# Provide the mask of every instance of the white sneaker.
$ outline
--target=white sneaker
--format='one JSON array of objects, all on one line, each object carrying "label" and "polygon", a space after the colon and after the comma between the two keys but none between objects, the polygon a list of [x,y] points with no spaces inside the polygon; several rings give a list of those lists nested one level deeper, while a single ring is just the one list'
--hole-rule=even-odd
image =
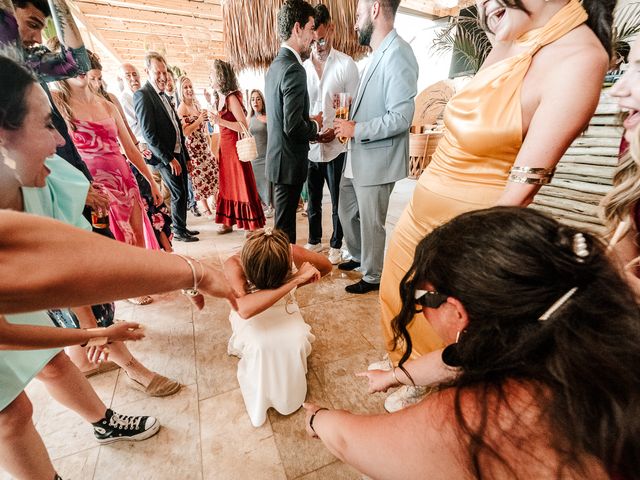
[{"label": "white sneaker", "polygon": [[387,397],[384,403],[384,407],[387,412],[392,413],[399,411],[409,406],[419,403],[426,396],[433,391],[433,389],[425,386],[412,386],[404,385]]},{"label": "white sneaker", "polygon": [[349,261],[353,258],[352,257],[348,250],[344,247],[341,249],[342,260],[345,262]]},{"label": "white sneaker", "polygon": [[320,253],[323,249],[322,243],[314,244],[307,243],[304,247],[306,249],[313,252]]},{"label": "white sneaker", "polygon": [[393,367],[393,366],[389,358],[388,354],[384,354],[383,360],[376,362],[372,363],[368,366],[368,370],[379,370],[390,371]]},{"label": "white sneaker", "polygon": [[328,258],[331,264],[336,265],[342,262],[342,253],[340,249],[333,248],[329,248]]},{"label": "white sneaker", "polygon": [[265,218],[272,218],[274,215],[275,211],[273,207],[270,206],[264,210]]}]

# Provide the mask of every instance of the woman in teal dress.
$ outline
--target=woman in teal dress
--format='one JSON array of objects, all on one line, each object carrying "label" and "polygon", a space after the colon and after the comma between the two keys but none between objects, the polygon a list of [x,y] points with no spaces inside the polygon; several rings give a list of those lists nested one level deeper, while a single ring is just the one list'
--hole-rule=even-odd
[{"label": "woman in teal dress", "polygon": [[[86,379],[61,350],[61,346],[84,343],[91,347],[97,347],[110,341],[133,340],[143,337],[136,324],[114,325],[106,329],[94,329],[72,333],[54,327],[45,311],[9,316],[1,320],[0,329],[23,335],[24,341],[16,345],[4,341],[0,343],[0,449],[0,465],[16,478],[57,478],[44,446],[31,421],[32,407],[23,389],[34,377],[44,382],[48,391],[56,400],[77,413],[93,426],[97,441],[103,443],[121,440],[144,440],[159,431],[159,423],[154,417],[135,417],[119,415],[106,407]],[[60,164],[57,177],[47,182],[50,168],[44,164],[47,157],[53,156],[62,139],[51,123],[51,109],[45,93],[28,71],[6,57],[0,57],[0,152],[2,159],[2,191],[10,191],[17,186],[20,194],[12,199],[30,213],[57,218],[77,224],[85,221],[80,215],[76,223],[65,217],[65,212],[82,210],[88,186],[82,174],[58,157],[49,160]],[[67,188],[78,180],[85,183],[87,189]],[[15,166],[15,173],[7,168],[6,164]]]}]

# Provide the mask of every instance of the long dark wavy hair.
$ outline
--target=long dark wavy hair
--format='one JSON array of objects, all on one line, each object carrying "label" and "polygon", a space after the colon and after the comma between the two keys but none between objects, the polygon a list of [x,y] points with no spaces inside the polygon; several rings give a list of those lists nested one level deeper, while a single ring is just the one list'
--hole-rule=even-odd
[{"label": "long dark wavy hair", "polygon": [[[581,3],[587,12],[589,17],[586,23],[592,30],[598,38],[609,55],[611,57],[613,51],[612,46],[612,35],[613,13],[618,0],[582,0]],[[521,10],[527,13],[531,13],[526,8],[522,0],[498,0],[505,8],[513,8]],[[481,14],[480,22],[483,29],[489,32],[492,31],[487,27],[485,16]]]},{"label": "long dark wavy hair", "polygon": [[239,86],[236,74],[233,68],[229,63],[222,60],[216,59],[214,62],[212,73],[215,77],[219,87],[220,92],[225,96],[231,93],[239,90]]},{"label": "long dark wavy hair", "polygon": [[[402,310],[392,323],[396,342],[403,340],[406,350],[399,364],[404,364],[411,354],[412,344],[407,327],[416,314],[415,292],[429,282],[438,292],[459,299],[468,313],[468,324],[456,347],[461,366],[459,376],[446,387],[455,388],[455,416],[461,435],[467,441],[470,471],[477,478],[492,478],[492,460],[518,477],[518,465],[510,465],[488,432],[497,428],[514,444],[525,441],[531,428],[512,407],[507,384],[520,383],[530,389],[548,433],[550,448],[559,456],[558,478],[568,471],[579,476],[588,471],[584,458],[594,456],[610,474],[616,474],[625,480],[640,479],[640,311],[631,290],[606,255],[602,244],[590,234],[583,232],[589,254],[584,260],[576,255],[573,246],[576,229],[565,226],[537,211],[512,207],[497,207],[464,214],[437,228],[418,244],[412,266],[401,282]],[[538,318],[574,286],[576,293],[545,322]],[[462,408],[462,396],[472,397],[480,418],[468,418]],[[496,411],[512,413],[515,419],[509,431],[504,432],[504,422],[498,423]]]}]

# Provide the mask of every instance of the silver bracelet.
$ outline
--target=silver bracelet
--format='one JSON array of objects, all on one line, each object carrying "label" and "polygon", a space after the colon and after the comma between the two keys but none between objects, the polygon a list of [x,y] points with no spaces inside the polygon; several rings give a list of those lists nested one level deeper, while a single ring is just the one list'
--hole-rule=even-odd
[{"label": "silver bracelet", "polygon": [[191,297],[195,297],[199,295],[198,286],[204,277],[204,268],[200,264],[202,273],[201,278],[198,280],[196,269],[192,261],[196,260],[180,254],[174,253],[178,257],[182,258],[189,266],[191,270],[193,279],[193,287],[188,289],[182,289],[181,292],[185,295]]}]

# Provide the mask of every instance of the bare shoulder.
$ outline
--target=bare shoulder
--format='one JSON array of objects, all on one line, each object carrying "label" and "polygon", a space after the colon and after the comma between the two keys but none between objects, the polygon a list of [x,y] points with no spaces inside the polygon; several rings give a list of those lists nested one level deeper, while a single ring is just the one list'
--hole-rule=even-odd
[{"label": "bare shoulder", "polygon": [[113,117],[120,116],[120,114],[116,104],[106,100],[106,99],[101,98],[100,97],[99,102],[102,108],[109,113],[109,115]]},{"label": "bare shoulder", "polygon": [[542,73],[546,73],[546,78],[553,81],[553,77],[558,75],[574,77],[590,76],[584,80],[591,80],[600,85],[609,63],[609,57],[599,40],[588,26],[583,24],[551,44],[542,48],[535,57],[531,67]]},{"label": "bare shoulder", "polygon": [[529,479],[562,477],[568,479],[586,478],[582,475],[588,471],[588,478],[603,479],[608,478],[599,462],[586,454],[581,460],[585,471],[577,472],[566,468],[565,459],[554,447],[571,440],[562,439],[542,405],[551,393],[545,386],[514,380],[505,383],[501,390],[480,386],[458,391],[454,388],[444,390],[426,399],[425,412],[430,418],[426,421],[417,416],[413,419],[432,429],[438,429],[446,434],[441,437],[450,454],[455,454],[463,466],[469,467],[473,464],[471,444],[471,435],[480,434],[487,449],[480,451],[477,458],[478,464],[485,477],[498,480],[514,478],[515,474],[520,478]]}]

